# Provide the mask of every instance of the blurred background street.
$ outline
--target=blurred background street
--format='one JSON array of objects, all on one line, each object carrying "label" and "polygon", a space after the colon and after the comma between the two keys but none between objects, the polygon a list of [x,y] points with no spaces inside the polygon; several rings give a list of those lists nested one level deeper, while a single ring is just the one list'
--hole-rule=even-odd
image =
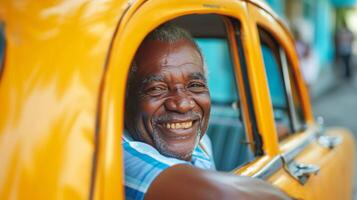
[{"label": "blurred background street", "polygon": [[342,77],[336,77],[336,81],[334,85],[327,91],[314,99],[313,100],[313,107],[315,116],[323,116],[324,120],[326,126],[340,126],[348,128],[352,130],[357,138],[357,123],[356,119],[357,109],[357,75],[355,72],[355,76],[353,80],[349,81],[344,80]]}]

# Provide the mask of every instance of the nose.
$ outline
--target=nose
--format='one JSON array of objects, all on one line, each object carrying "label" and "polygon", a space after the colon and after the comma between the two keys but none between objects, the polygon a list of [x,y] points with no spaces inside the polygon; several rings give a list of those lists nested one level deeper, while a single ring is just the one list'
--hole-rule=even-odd
[{"label": "nose", "polygon": [[191,96],[188,95],[183,91],[178,90],[168,98],[165,102],[165,108],[170,111],[181,113],[185,113],[191,110],[195,107],[195,103]]}]

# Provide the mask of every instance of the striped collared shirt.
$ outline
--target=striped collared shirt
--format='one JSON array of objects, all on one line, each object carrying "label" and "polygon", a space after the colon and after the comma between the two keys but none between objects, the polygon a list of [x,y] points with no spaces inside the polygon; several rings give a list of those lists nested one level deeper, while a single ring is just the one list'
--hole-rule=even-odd
[{"label": "striped collared shirt", "polygon": [[179,164],[188,164],[203,169],[215,169],[212,157],[211,146],[208,136],[204,135],[199,144],[194,150],[191,162],[181,160],[174,158],[167,157],[161,154],[153,147],[145,143],[136,141],[133,140],[128,133],[125,133],[123,139],[124,156],[125,174],[125,193],[126,199],[133,200],[145,199],[143,198],[150,185],[153,181],[161,172],[170,167]]}]

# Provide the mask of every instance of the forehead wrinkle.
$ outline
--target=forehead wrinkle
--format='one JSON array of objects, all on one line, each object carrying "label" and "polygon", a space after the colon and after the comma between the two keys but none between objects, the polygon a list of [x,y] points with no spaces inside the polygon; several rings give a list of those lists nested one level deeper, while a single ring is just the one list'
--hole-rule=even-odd
[{"label": "forehead wrinkle", "polygon": [[177,65],[172,64],[168,65],[169,64],[164,65],[166,64],[161,64],[160,67],[164,68],[177,67],[181,67],[185,65],[190,65],[197,66],[197,63],[193,62],[184,62],[186,63],[182,63]]},{"label": "forehead wrinkle", "polygon": [[[178,48],[172,44],[167,46],[165,53],[162,53],[160,61],[161,66],[181,66],[187,64],[192,64],[196,65],[201,63],[195,63],[195,58],[199,58],[199,62],[203,63],[203,61],[200,52],[196,49],[194,45],[190,43],[189,43],[184,46],[181,46]],[[180,56],[186,56],[187,62],[182,63],[182,59],[177,57]],[[185,40],[181,40],[176,42],[176,43],[183,42],[190,42]],[[192,53],[193,49],[194,53]],[[190,52],[192,52],[191,53],[187,53]]]},{"label": "forehead wrinkle", "polygon": [[[172,71],[167,74],[172,78],[170,79],[174,79],[171,73],[177,73],[181,74],[182,78],[188,80],[202,80],[205,82],[206,82],[206,78],[204,74],[204,72],[196,71],[198,72],[189,72],[189,74],[187,75],[180,70],[180,67],[187,65],[191,65],[194,66],[198,65],[196,63],[188,62],[189,63],[184,63],[180,65],[171,65],[163,66],[164,75],[167,73],[164,72],[168,71]],[[175,70],[169,70],[166,68],[172,68]],[[163,76],[164,79],[166,76]],[[202,69],[203,71],[203,67],[201,67]]]}]

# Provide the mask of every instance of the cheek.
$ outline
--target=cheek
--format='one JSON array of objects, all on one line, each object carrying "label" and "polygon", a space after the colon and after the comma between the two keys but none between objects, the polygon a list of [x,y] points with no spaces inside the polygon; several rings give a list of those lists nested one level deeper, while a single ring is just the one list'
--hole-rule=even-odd
[{"label": "cheek", "polygon": [[152,99],[145,99],[139,102],[140,107],[139,109],[141,110],[142,114],[143,117],[149,120],[156,114],[162,105],[163,105],[162,100]]},{"label": "cheek", "polygon": [[205,94],[203,94],[199,95],[195,98],[196,102],[202,111],[203,112],[203,116],[204,120],[202,126],[202,131],[205,132],[208,125],[209,118],[210,114],[211,105],[211,101],[209,93]]},{"label": "cheek", "polygon": [[203,94],[199,95],[195,98],[198,105],[200,106],[204,113],[205,117],[210,114],[211,102],[210,96],[208,92],[207,94]]}]

